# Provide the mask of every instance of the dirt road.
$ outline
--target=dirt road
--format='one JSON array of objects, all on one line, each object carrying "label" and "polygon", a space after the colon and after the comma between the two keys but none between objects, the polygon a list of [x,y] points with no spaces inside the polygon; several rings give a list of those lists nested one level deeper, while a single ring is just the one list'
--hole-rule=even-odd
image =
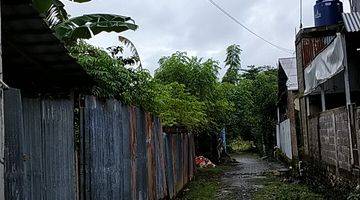
[{"label": "dirt road", "polygon": [[265,174],[273,172],[285,168],[281,164],[261,159],[260,157],[254,154],[243,154],[239,155],[234,155],[233,158],[239,162],[232,170],[226,173],[221,179],[223,187],[221,188],[221,192],[219,193],[217,198],[220,200],[224,199],[228,200],[233,199],[238,200],[244,200],[251,199],[252,195],[258,190],[264,187],[267,177]]}]

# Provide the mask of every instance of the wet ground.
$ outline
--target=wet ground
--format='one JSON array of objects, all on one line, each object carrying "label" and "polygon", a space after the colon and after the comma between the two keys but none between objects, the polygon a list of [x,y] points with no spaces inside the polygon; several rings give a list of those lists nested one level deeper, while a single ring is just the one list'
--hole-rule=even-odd
[{"label": "wet ground", "polygon": [[272,174],[277,173],[278,170],[284,169],[284,166],[276,162],[272,162],[266,159],[261,158],[255,154],[241,154],[232,156],[239,163],[235,165],[232,169],[223,176],[221,180],[223,186],[222,186],[220,194],[218,194],[217,199],[222,200],[244,200],[251,199],[254,193],[260,189],[263,188],[268,178],[265,174]]}]

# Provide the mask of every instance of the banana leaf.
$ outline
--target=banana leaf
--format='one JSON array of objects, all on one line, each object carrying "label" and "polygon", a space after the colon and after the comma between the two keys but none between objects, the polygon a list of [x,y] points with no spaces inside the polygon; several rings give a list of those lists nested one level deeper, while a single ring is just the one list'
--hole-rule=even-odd
[{"label": "banana leaf", "polygon": [[66,6],[59,0],[53,0],[53,3],[46,13],[46,20],[47,20],[49,25],[51,28],[56,25],[65,21],[68,20],[68,14],[64,7]]},{"label": "banana leaf", "polygon": [[57,36],[62,40],[66,42],[76,41],[78,39],[89,39],[94,36],[102,32],[116,32],[118,33],[129,30],[136,30],[138,27],[133,20],[129,17],[117,15],[105,14],[91,14],[89,15],[85,15],[69,19],[64,22],[57,25],[53,27]]},{"label": "banana leaf", "polygon": [[[33,2],[34,7],[41,13],[44,13],[48,11],[53,3],[53,0],[32,0]],[[92,1],[90,0],[68,0],[71,1],[79,3],[82,3]]]}]

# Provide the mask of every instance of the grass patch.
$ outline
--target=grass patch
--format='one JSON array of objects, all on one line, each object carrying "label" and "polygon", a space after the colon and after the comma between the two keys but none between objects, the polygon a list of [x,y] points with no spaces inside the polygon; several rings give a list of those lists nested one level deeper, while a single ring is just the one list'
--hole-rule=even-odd
[{"label": "grass patch", "polygon": [[197,173],[194,178],[179,195],[176,199],[183,200],[204,200],[215,199],[216,195],[219,191],[221,184],[220,179],[223,174],[231,168],[227,166],[218,166],[214,168],[204,169],[198,169]]},{"label": "grass patch", "polygon": [[265,184],[264,188],[260,189],[255,195],[254,200],[300,200],[304,199],[309,200],[320,200],[324,199],[322,195],[317,194],[313,192],[305,185],[298,183],[299,184],[291,183],[285,183],[276,178],[270,178]]}]

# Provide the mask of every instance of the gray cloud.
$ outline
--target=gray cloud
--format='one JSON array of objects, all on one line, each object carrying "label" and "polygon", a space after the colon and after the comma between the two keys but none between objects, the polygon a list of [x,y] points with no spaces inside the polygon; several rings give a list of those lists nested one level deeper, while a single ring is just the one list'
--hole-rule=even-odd
[{"label": "gray cloud", "polygon": [[[287,57],[292,56],[270,46],[247,32],[213,7],[207,0],[94,0],[90,3],[78,4],[64,1],[66,8],[73,17],[87,13],[110,13],[131,16],[141,28],[135,32],[127,32],[123,34],[134,42],[140,53],[144,66],[153,72],[158,66],[157,62],[160,57],[169,55],[176,51],[187,51],[189,54],[209,58],[214,58],[222,63],[225,59],[225,48],[232,43],[240,44],[243,50],[242,61],[243,66],[254,65],[268,65],[275,66],[279,57]],[[289,49],[294,49],[295,29],[299,27],[299,0],[216,0],[235,17],[253,30],[276,44]],[[90,40],[92,44],[106,48],[117,44],[117,34],[109,33],[103,33]],[[313,26],[313,5],[316,0],[304,0],[304,26]],[[345,0],[345,7],[348,11],[348,4]],[[220,74],[224,74],[224,68]]]}]

